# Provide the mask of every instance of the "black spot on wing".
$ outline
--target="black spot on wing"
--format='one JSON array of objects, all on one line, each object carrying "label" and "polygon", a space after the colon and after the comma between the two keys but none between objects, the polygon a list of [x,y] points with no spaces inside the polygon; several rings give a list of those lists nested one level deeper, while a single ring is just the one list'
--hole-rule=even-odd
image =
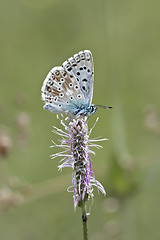
[{"label": "black spot on wing", "polygon": [[88,80],[84,78],[82,81],[85,82],[89,81]]}]

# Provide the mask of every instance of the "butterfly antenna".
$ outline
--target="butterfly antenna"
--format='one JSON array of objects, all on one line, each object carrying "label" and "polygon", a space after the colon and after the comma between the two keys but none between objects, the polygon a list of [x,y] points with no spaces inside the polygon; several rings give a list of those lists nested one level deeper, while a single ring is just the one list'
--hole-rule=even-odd
[{"label": "butterfly antenna", "polygon": [[94,105],[97,107],[99,107],[105,109],[112,109],[114,107],[110,106],[98,105]]}]

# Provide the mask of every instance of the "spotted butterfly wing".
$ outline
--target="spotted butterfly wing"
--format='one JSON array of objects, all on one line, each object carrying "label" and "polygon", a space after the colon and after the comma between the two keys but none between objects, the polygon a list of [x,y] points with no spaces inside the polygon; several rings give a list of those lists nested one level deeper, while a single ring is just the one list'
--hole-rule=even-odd
[{"label": "spotted butterfly wing", "polygon": [[80,52],[76,54],[71,58],[64,62],[62,67],[54,67],[48,74],[44,82],[41,90],[42,94],[42,98],[45,102],[44,109],[48,110],[55,113],[68,112],[75,115],[81,110],[82,106],[88,107],[91,103],[93,92],[93,60],[91,52],[87,50],[83,51],[85,52]]},{"label": "spotted butterfly wing", "polygon": [[84,50],[86,51],[81,51],[73,56],[63,63],[63,65],[62,65],[66,71],[72,74],[76,78],[81,90],[83,94],[85,99],[85,103],[89,106],[91,104],[93,95],[93,90],[94,72],[94,67],[92,53],[88,50]]},{"label": "spotted butterfly wing", "polygon": [[66,112],[70,112],[74,114],[79,106],[83,104],[84,104],[85,100],[75,77],[71,74],[67,73],[63,67],[54,67],[48,74],[45,80],[44,81],[41,91],[42,91],[42,100],[44,100],[46,104],[44,105],[44,109],[57,113]]}]

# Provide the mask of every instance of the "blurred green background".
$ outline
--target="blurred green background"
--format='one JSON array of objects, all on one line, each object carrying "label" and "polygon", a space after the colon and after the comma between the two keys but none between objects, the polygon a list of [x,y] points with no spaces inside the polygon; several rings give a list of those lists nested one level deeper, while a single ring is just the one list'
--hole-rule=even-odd
[{"label": "blurred green background", "polygon": [[54,114],[43,110],[40,91],[44,79],[51,68],[61,64],[69,57],[81,50],[90,49],[94,57],[95,71],[94,96],[93,103],[115,106],[113,110],[106,111],[99,109],[96,115],[90,117],[89,126],[93,125],[97,116],[101,118],[92,133],[92,137],[100,136],[109,138],[109,142],[102,142],[103,150],[96,150],[96,156],[93,156],[93,167],[96,177],[104,186],[107,192],[106,198],[95,191],[95,196],[89,221],[89,240],[100,240],[141,240],[160,239],[160,209],[159,205],[160,199],[159,183],[160,179],[160,110],[160,78],[160,26],[159,1],[139,0],[130,1],[124,0],[80,0],[0,0],[0,54],[1,77],[0,94],[0,234],[0,239],[7,240],[25,240],[82,239],[81,213],[79,209],[74,213],[72,194],[65,191],[71,183],[71,169],[66,169],[61,173],[57,171],[58,159],[50,160],[50,155],[54,150],[49,148],[52,139],[57,141],[57,136],[51,132],[53,125],[60,126],[59,122]]}]

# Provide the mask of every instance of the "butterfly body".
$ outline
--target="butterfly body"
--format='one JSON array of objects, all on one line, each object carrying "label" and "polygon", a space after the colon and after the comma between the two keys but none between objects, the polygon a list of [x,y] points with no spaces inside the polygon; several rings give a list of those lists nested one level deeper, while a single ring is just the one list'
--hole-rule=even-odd
[{"label": "butterfly body", "polygon": [[79,115],[88,116],[95,113],[97,111],[97,107],[93,104],[89,106],[88,105],[84,105],[82,104],[81,106],[73,105],[68,106],[64,106],[64,111],[62,108],[62,110],[58,112],[58,109],[56,108],[51,104],[45,104],[44,107],[44,109],[54,113],[62,113],[60,112],[71,113],[73,115],[77,116]]},{"label": "butterfly body", "polygon": [[81,51],[73,56],[63,63],[62,67],[54,67],[48,74],[44,82],[41,90],[42,94],[42,98],[45,102],[44,109],[45,109],[54,113],[68,113],[72,115],[76,116],[80,115],[87,116],[96,112],[96,107],[91,103],[93,94],[93,89],[94,73],[93,58],[91,53],[88,49],[84,51]]}]

